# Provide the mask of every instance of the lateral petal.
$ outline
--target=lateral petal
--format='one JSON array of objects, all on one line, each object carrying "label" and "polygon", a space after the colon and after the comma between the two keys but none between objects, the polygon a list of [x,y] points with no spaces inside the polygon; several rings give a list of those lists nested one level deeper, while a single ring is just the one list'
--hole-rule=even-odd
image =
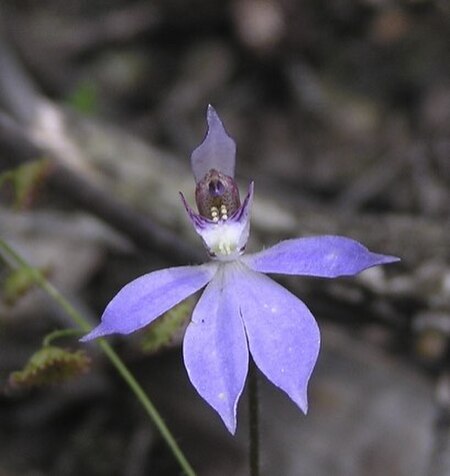
[{"label": "lateral petal", "polygon": [[194,311],[192,319],[185,333],[183,349],[185,364],[190,380],[198,392],[219,414],[229,431],[234,435],[236,428],[236,418],[237,404],[243,389],[248,369],[248,354],[247,343],[243,324],[240,316],[238,303],[230,285],[231,277],[227,271],[230,265],[221,265],[216,275],[206,288]]},{"label": "lateral petal", "polygon": [[121,334],[129,334],[149,324],[155,319],[174,306],[206,285],[215,274],[217,267],[213,262],[199,266],[188,266],[169,268],[153,272],[140,277],[123,287],[107,306],[102,316],[100,324],[80,340],[87,341],[103,336],[116,333]]},{"label": "lateral petal", "polygon": [[397,257],[374,253],[370,251],[360,243],[352,239],[340,236],[326,235],[322,236],[301,238],[282,241],[276,245],[263,251],[250,255],[245,256],[241,259],[252,269],[264,273],[276,273],[294,275],[305,275],[330,278],[354,275],[368,268],[378,265],[400,261]]},{"label": "lateral petal", "polygon": [[239,297],[241,313],[246,331],[250,352],[257,366],[271,382],[287,393],[292,400],[306,413],[307,409],[307,385],[317,359],[320,345],[320,334],[316,321],[304,303],[284,288],[266,276],[255,272],[243,267],[244,271],[239,278],[232,282],[233,293]]}]

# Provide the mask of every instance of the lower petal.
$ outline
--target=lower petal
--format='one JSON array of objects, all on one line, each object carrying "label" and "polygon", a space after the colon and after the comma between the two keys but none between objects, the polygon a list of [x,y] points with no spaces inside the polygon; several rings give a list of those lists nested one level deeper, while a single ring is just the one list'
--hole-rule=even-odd
[{"label": "lower petal", "polygon": [[307,409],[307,385],[317,359],[320,345],[320,334],[316,321],[304,303],[284,288],[266,276],[250,270],[246,268],[240,279],[233,282],[234,293],[239,296],[240,307],[248,339],[250,351],[257,366],[271,382],[286,392],[295,403],[306,413]]},{"label": "lower petal", "polygon": [[101,319],[101,324],[80,340],[87,341],[106,335],[115,333],[128,334],[137,330],[149,324],[155,319],[174,306],[203,287],[210,281],[217,269],[213,263],[199,266],[189,266],[170,268],[156,271],[140,277],[123,287],[107,306]]},{"label": "lower petal", "polygon": [[227,272],[227,265],[223,265],[205,290],[194,311],[192,320],[186,331],[183,348],[185,365],[191,382],[199,393],[219,414],[230,432],[234,435],[236,428],[236,418],[237,404],[243,389],[248,369],[248,351],[244,328],[239,312],[239,306],[229,284],[230,277]]}]

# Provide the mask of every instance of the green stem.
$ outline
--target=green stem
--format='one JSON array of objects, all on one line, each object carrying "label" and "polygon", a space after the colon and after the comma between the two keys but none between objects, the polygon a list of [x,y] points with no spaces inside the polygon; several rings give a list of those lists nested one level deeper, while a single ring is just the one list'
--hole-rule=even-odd
[{"label": "green stem", "polygon": [[75,329],[59,329],[50,333],[45,336],[41,344],[45,347],[50,346],[50,345],[53,340],[69,336],[78,335],[82,335],[83,332],[79,330]]},{"label": "green stem", "polygon": [[[140,402],[151,419],[170,448],[174,456],[187,476],[196,476],[194,471],[176,442],[173,436],[156,409],[143,389],[112,347],[103,339],[99,339],[97,343]],[[80,328],[84,332],[90,331],[91,327],[85,319],[43,275],[36,269],[32,267],[11,247],[4,241],[0,238],[0,256],[7,265],[11,266],[11,259],[16,266],[23,267],[33,275],[35,282],[53,298],[59,305],[73,320]]]},{"label": "green stem", "polygon": [[258,380],[257,369],[255,364],[252,359],[250,359],[249,368],[248,393],[249,419],[249,458],[250,476],[259,476],[260,472],[260,458],[259,435],[259,407]]}]

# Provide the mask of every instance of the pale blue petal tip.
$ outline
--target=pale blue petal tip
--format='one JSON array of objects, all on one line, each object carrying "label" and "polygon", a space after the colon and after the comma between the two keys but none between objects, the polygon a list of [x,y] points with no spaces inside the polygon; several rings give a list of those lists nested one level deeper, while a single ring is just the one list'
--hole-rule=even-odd
[{"label": "pale blue petal tip", "polygon": [[378,255],[380,258],[380,262],[383,264],[387,264],[391,263],[400,262],[401,260],[401,258],[395,256],[387,255]]},{"label": "pale blue petal tip", "polygon": [[236,432],[236,419],[235,419],[231,422],[224,422],[229,432],[234,436]]},{"label": "pale blue petal tip", "polygon": [[208,126],[207,137],[212,136],[216,137],[221,141],[223,146],[228,142],[234,146],[235,146],[234,142],[229,136],[226,131],[222,121],[219,116],[216,110],[210,105],[208,105],[207,114],[207,122]]},{"label": "pale blue petal tip", "polygon": [[217,121],[221,123],[222,124],[218,115],[216,111],[212,105],[210,104],[208,104],[207,113],[207,118],[208,126],[211,127],[213,121]]},{"label": "pale blue petal tip", "polygon": [[101,324],[92,330],[87,334],[80,339],[80,342],[86,342],[114,333],[114,332],[107,328],[102,324]]},{"label": "pale blue petal tip", "polygon": [[308,400],[306,390],[305,392],[298,395],[294,401],[305,415],[308,413]]}]

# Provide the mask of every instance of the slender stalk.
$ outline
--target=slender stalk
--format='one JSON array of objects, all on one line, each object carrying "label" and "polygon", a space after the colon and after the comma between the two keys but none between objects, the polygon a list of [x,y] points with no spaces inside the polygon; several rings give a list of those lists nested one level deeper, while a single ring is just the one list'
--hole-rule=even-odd
[{"label": "slender stalk", "polygon": [[[195,476],[195,473],[166,425],[153,404],[133,375],[111,346],[103,339],[98,339],[97,343],[140,402],[151,419],[170,448],[174,456],[187,476]],[[15,266],[23,267],[33,274],[36,284],[40,286],[47,294],[55,300],[58,304],[73,320],[78,325],[82,331],[87,332],[91,330],[91,327],[85,319],[43,275],[36,269],[32,267],[10,246],[4,241],[0,239],[0,256],[7,265],[12,267],[11,260]]]},{"label": "slender stalk", "polygon": [[251,358],[250,361],[249,369],[248,392],[249,420],[249,460],[250,476],[259,476],[260,472],[260,456],[259,433],[259,407],[258,380],[257,369],[255,364]]},{"label": "slender stalk", "polygon": [[69,328],[71,329],[59,329],[52,332],[45,336],[41,344],[45,347],[50,346],[50,345],[53,340],[65,337],[77,335],[80,336],[83,332],[79,330]]}]

